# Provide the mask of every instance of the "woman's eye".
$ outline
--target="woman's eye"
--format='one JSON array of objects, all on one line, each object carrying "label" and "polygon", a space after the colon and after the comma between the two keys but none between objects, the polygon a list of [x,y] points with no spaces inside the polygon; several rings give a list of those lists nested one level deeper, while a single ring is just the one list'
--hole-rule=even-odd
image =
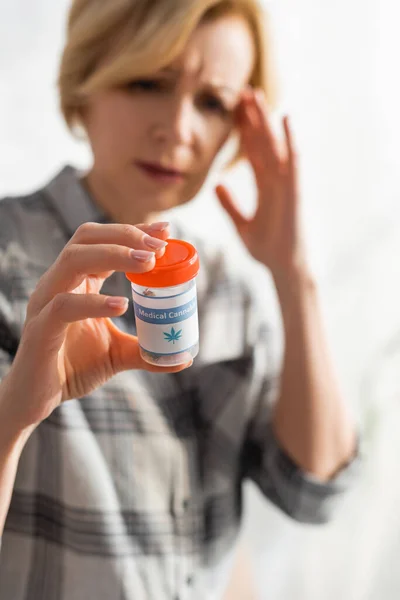
[{"label": "woman's eye", "polygon": [[166,87],[165,83],[161,81],[153,79],[140,79],[129,82],[126,87],[130,91],[135,91],[154,92],[163,91]]},{"label": "woman's eye", "polygon": [[224,116],[228,115],[229,110],[220,99],[212,95],[205,95],[201,100],[201,104],[204,109],[214,112],[218,113]]}]

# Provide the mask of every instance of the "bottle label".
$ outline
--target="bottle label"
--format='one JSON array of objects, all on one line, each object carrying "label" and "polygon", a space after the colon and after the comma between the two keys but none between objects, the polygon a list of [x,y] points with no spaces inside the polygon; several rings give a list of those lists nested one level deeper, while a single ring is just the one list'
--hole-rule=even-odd
[{"label": "bottle label", "polygon": [[199,336],[196,283],[187,291],[172,297],[153,297],[139,294],[132,286],[132,291],[136,321],[137,332],[139,343],[143,350],[158,355],[170,355],[186,351],[198,343]]}]

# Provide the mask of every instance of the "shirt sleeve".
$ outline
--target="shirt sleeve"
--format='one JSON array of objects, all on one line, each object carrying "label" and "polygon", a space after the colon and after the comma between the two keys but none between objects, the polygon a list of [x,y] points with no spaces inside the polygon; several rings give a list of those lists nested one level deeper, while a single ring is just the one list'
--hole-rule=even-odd
[{"label": "shirt sleeve", "polygon": [[[12,286],[12,279],[10,275],[11,269],[7,254],[7,249],[4,243],[4,239],[0,239],[0,386],[10,369],[18,347],[18,335],[16,331],[13,306],[12,297],[10,293]],[[2,537],[0,534],[0,553],[2,546]],[[1,238],[2,231],[0,231],[0,238]]]},{"label": "shirt sleeve", "polygon": [[323,481],[300,468],[285,452],[280,446],[274,434],[271,424],[272,408],[278,397],[283,363],[283,340],[282,327],[279,319],[267,321],[255,307],[252,312],[253,317],[258,315],[258,322],[252,325],[254,334],[252,338],[253,376],[252,392],[253,396],[253,411],[248,427],[244,446],[243,463],[245,476],[253,480],[268,499],[288,516],[299,522],[311,524],[321,524],[330,521],[335,514],[335,510],[344,494],[357,480],[361,462],[359,444],[354,457],[330,481]]},{"label": "shirt sleeve", "polygon": [[[2,344],[7,343],[7,339],[5,339],[4,333],[1,329],[1,324],[0,327],[0,386],[3,379],[6,375],[11,367],[12,361],[11,355],[9,354],[8,350],[2,348]],[[2,541],[2,537],[0,534],[0,551],[1,553]],[[1,312],[0,314],[0,320],[1,318]]]},{"label": "shirt sleeve", "polygon": [[14,222],[5,206],[5,202],[3,199],[0,204],[0,325],[0,383],[8,372],[17,351],[24,316],[22,308],[25,299],[22,291],[24,287],[25,272],[19,269],[23,253],[18,241],[18,232]]},{"label": "shirt sleeve", "polygon": [[[23,241],[23,219],[18,220],[12,200],[4,199],[0,201],[0,385],[9,372],[18,348],[25,319],[27,302],[29,295],[29,290],[37,274],[36,266],[30,255],[26,250]],[[2,536],[0,536],[0,552],[2,548]]]}]

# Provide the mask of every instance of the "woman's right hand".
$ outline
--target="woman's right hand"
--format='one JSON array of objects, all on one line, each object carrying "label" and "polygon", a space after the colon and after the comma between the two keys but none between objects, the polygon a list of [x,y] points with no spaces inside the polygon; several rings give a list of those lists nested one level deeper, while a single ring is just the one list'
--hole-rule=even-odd
[{"label": "woman's right hand", "polygon": [[43,421],[64,401],[85,396],[102,385],[119,372],[132,369],[140,369],[156,372],[178,372],[192,364],[169,368],[152,366],[141,359],[137,338],[120,331],[109,318],[123,315],[129,305],[127,301],[115,305],[110,302],[117,299],[100,294],[103,283],[114,271],[131,272],[148,272],[155,266],[155,258],[162,255],[169,232],[165,224],[142,225],[134,226],[129,225],[85,223],[79,228],[51,267],[41,278],[28,303],[27,316],[18,350],[12,366],[4,382],[8,392],[1,397],[7,406],[0,409],[18,430],[22,431]]}]

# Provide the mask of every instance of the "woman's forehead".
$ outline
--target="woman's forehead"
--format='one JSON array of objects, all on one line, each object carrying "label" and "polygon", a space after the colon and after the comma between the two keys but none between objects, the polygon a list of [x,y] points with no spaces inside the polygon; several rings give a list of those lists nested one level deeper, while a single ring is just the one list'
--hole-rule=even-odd
[{"label": "woman's forehead", "polygon": [[238,89],[250,78],[255,60],[254,44],[251,33],[243,19],[230,17],[202,25],[193,33],[181,55],[170,65],[162,70],[172,75],[189,77],[229,88]]}]

